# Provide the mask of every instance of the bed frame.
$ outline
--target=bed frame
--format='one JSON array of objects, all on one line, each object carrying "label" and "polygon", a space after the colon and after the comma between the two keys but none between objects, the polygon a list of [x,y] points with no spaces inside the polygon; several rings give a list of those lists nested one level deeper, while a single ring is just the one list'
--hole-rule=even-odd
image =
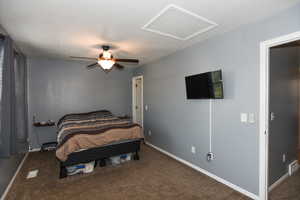
[{"label": "bed frame", "polygon": [[88,162],[95,161],[95,165],[96,167],[98,162],[101,167],[104,167],[106,164],[105,159],[122,154],[130,153],[134,153],[133,159],[135,160],[139,160],[139,157],[138,152],[140,151],[140,147],[141,139],[134,139],[136,140],[131,140],[124,142],[107,145],[101,147],[93,148],[86,150],[75,152],[69,155],[67,160],[63,162],[61,160],[60,163],[60,173],[59,178],[64,178],[68,176],[66,167],[82,163],[86,163]]}]

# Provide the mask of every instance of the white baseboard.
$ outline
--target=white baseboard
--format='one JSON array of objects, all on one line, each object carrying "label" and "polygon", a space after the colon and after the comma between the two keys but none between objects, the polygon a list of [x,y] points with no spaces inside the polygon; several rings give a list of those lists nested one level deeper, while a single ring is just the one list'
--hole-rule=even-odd
[{"label": "white baseboard", "polygon": [[259,197],[256,195],[238,186],[233,184],[228,181],[213,174],[191,163],[176,156],[154,145],[148,142],[145,143],[150,146],[168,156],[190,167],[208,176],[225,185],[226,185],[231,188],[255,200],[259,200]]},{"label": "white baseboard", "polygon": [[269,193],[271,191],[279,185],[286,179],[289,177],[289,173],[288,172],[285,174],[274,183],[268,188]]},{"label": "white baseboard", "polygon": [[10,189],[15,179],[22,167],[24,163],[27,158],[29,153],[26,153],[24,157],[18,167],[15,173],[14,174],[14,175],[10,181],[3,194],[0,199],[0,200],[4,200]]}]

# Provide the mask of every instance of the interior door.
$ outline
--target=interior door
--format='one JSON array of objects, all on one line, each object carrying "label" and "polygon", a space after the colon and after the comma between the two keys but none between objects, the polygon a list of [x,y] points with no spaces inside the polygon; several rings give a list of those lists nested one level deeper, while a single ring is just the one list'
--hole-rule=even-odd
[{"label": "interior door", "polygon": [[135,115],[136,123],[140,124],[141,126],[143,125],[142,120],[142,108],[143,110],[142,105],[142,80],[143,79],[140,78],[136,79],[135,90],[135,113],[136,113]]},{"label": "interior door", "polygon": [[294,160],[298,158],[296,154],[298,135],[297,136],[298,128],[298,74],[299,70],[298,66],[298,50],[292,47],[283,47],[281,48],[272,48],[270,51],[270,84],[269,109],[270,113],[269,130],[269,186],[276,182],[279,179],[288,172],[288,165]]}]

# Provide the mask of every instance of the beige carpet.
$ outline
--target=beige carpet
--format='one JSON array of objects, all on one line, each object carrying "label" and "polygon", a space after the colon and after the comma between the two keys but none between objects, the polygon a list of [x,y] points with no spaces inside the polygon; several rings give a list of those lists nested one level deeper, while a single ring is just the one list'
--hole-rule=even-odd
[{"label": "beige carpet", "polygon": [[[61,199],[84,200],[164,200],[245,200],[249,199],[242,195],[204,175],[172,159],[147,146],[142,146],[139,161],[131,161],[116,167],[111,166],[102,168],[98,167],[91,174],[77,175],[63,179],[58,179],[58,163],[53,152],[40,152],[30,153],[7,196],[6,200],[59,200]],[[39,169],[38,177],[31,179],[25,179],[29,170]]]}]

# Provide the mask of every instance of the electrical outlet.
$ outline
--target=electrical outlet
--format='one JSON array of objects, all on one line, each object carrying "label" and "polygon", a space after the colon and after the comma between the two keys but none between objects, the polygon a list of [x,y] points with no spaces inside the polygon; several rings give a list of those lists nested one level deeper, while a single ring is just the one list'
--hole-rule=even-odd
[{"label": "electrical outlet", "polygon": [[284,153],[282,156],[282,162],[285,163],[286,161],[286,155]]},{"label": "electrical outlet", "polygon": [[196,150],[195,146],[192,146],[191,149],[191,153],[196,154]]},{"label": "electrical outlet", "polygon": [[148,135],[151,136],[152,134],[151,130],[148,130]]},{"label": "electrical outlet", "polygon": [[209,162],[213,160],[214,160],[214,156],[213,152],[208,152],[207,155],[207,161]]}]

